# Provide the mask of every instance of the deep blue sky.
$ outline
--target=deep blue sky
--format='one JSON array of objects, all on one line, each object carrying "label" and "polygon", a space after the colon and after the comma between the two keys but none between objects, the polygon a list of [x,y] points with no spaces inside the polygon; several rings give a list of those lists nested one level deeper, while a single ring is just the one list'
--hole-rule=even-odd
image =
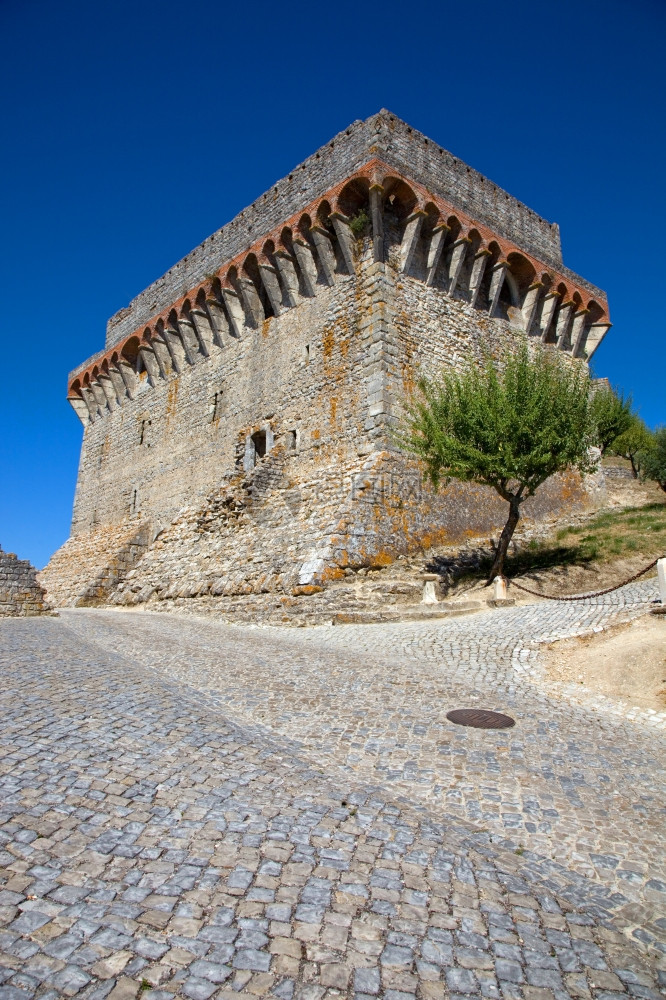
[{"label": "deep blue sky", "polygon": [[553,5],[530,0],[455,2],[227,4],[205,0],[114,0],[100,4],[79,0],[0,0],[0,97],[2,115],[0,279],[3,285],[0,333],[2,341],[0,545],[41,566],[68,535],[82,427],[65,399],[67,371],[104,346],[105,321],[160,274],[350,122],[385,106],[561,227],[565,264],[607,291],[614,326],[594,359],[595,370],[632,396],[649,425],[666,422],[666,355],[664,345],[664,55],[666,4],[661,0],[563,0]]}]

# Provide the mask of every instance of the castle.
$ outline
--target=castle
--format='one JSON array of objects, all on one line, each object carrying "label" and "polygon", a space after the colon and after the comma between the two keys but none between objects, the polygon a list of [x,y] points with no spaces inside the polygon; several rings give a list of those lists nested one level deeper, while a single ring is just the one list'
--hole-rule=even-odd
[{"label": "castle", "polygon": [[[347,128],[171,269],[108,321],[105,348],[70,373],[67,398],[85,426],[70,538],[41,575],[53,604],[131,603],[208,596],[228,603],[245,595],[273,594],[290,599],[317,591],[353,568],[384,565],[411,549],[486,535],[504,520],[504,507],[491,490],[453,483],[434,495],[422,481],[416,466],[397,450],[390,433],[401,403],[419,373],[462,364],[488,350],[498,357],[525,335],[578,359],[590,359],[610,326],[604,293],[563,266],[558,226],[547,221],[386,110]],[[585,484],[573,473],[548,482],[527,508],[531,518],[588,502]]]}]

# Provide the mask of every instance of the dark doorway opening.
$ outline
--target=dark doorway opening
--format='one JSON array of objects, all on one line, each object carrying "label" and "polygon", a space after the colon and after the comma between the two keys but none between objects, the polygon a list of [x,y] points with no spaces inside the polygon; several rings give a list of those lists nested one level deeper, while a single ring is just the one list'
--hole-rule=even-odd
[{"label": "dark doorway opening", "polygon": [[267,447],[267,439],[266,430],[255,432],[252,436],[252,441],[254,445],[256,458],[257,460],[262,458],[266,455]]}]

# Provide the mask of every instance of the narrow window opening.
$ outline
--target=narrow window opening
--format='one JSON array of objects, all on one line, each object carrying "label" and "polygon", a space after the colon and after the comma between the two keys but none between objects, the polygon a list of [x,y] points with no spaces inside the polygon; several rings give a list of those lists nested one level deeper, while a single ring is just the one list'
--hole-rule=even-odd
[{"label": "narrow window opening", "polygon": [[310,345],[306,343],[305,347],[304,356],[306,363],[309,362],[310,358]]},{"label": "narrow window opening", "polygon": [[220,416],[222,404],[222,400],[223,394],[221,390],[217,392],[215,392],[211,403],[211,421],[215,421]]},{"label": "narrow window opening", "polygon": [[139,444],[150,448],[150,443],[148,440],[148,429],[151,425],[152,421],[148,419],[144,419],[141,423],[140,438]]},{"label": "narrow window opening", "polygon": [[286,452],[292,453],[296,451],[297,439],[297,435],[295,430],[292,430],[287,433],[286,438]]},{"label": "narrow window opening", "polygon": [[254,445],[256,460],[263,458],[266,454],[267,450],[267,439],[266,430],[261,430],[252,435],[252,441]]},{"label": "narrow window opening", "polygon": [[133,492],[131,506],[131,513],[136,513],[138,502],[137,491],[136,488]]}]

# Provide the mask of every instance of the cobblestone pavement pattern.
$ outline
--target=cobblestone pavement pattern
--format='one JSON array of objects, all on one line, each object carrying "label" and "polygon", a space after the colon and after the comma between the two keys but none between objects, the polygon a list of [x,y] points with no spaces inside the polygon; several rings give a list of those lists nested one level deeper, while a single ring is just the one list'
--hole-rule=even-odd
[{"label": "cobblestone pavement pattern", "polygon": [[[163,615],[71,611],[61,619],[8,620],[0,623],[0,664],[3,674],[0,751],[0,1000],[70,996],[160,1000],[248,995],[319,1000],[348,995],[359,1000],[482,996],[520,1000],[658,998],[658,919],[636,930],[631,919],[654,902],[650,873],[657,835],[657,729],[556,704],[530,683],[516,643],[639,613],[652,593],[642,584],[616,602],[577,609],[575,622],[559,609],[540,621],[538,606],[439,624],[280,631],[235,628]],[[497,840],[513,793],[523,836],[561,842],[574,818],[594,814],[590,828],[582,823],[581,865],[589,864],[589,840],[605,827],[620,870],[637,873],[621,896],[604,880],[575,871],[575,855],[556,863],[545,850],[512,851]],[[516,729],[502,732],[454,730],[442,716],[462,696],[482,698],[518,716]],[[509,781],[510,772],[523,777],[520,797]],[[537,812],[526,809],[530,781]],[[469,808],[474,783],[480,812]],[[454,778],[460,801],[447,797]],[[551,829],[539,829],[549,808]],[[555,806],[541,798],[550,786]],[[492,780],[495,798],[484,796]]]},{"label": "cobblestone pavement pattern", "polygon": [[[262,723],[292,741],[291,748],[322,769],[390,787],[392,794],[427,802],[440,815],[455,816],[512,839],[512,848],[529,848],[599,881],[638,906],[624,912],[659,935],[666,930],[652,924],[666,913],[665,821],[662,741],[655,716],[640,712],[632,722],[607,710],[602,697],[577,707],[538,686],[538,643],[591,630],[644,614],[656,592],[655,580],[647,580],[594,601],[577,603],[541,603],[445,621],[313,628],[301,630],[251,629],[155,614],[142,616],[140,629],[135,614],[70,613],[71,627],[207,693],[238,719]],[[445,718],[448,709],[476,705],[507,712],[518,720],[515,729],[489,732],[454,726]]]}]

